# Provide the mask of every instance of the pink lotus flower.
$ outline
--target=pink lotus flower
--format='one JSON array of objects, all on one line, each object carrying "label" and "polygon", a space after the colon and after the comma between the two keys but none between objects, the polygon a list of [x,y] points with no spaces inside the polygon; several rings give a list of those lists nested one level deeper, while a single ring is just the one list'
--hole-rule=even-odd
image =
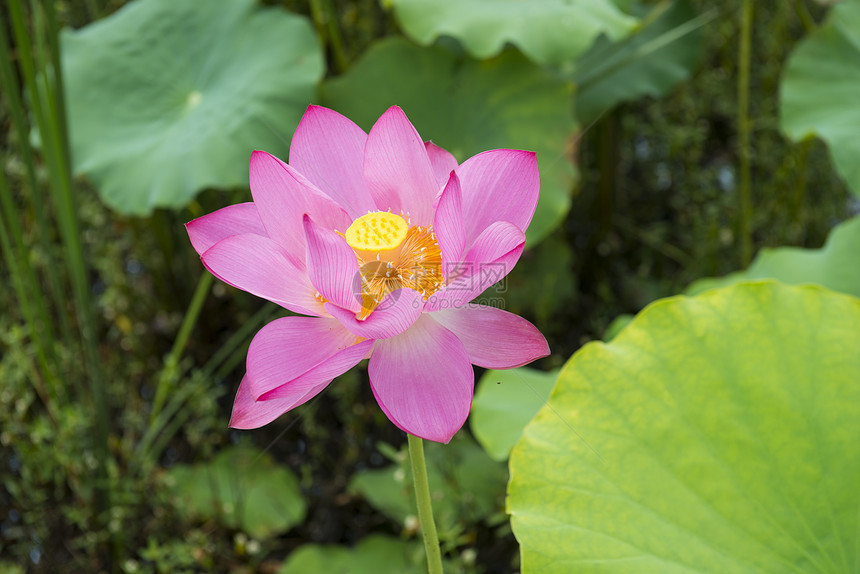
[{"label": "pink lotus flower", "polygon": [[230,426],[244,429],[260,427],[321,392],[333,379],[368,357],[370,385],[381,408],[396,426],[418,437],[445,443],[462,427],[470,411],[474,378],[472,364],[499,370],[523,365],[550,353],[545,339],[531,323],[509,312],[469,302],[512,270],[523,249],[526,231],[539,197],[539,175],[534,153],[502,149],[484,152],[459,165],[450,153],[422,139],[398,106],[385,111],[368,134],[345,117],[329,109],[311,105],[305,113],[292,140],[289,165],[262,151],[252,153],[249,170],[253,202],[230,206],[187,223],[187,231],[206,268],[222,281],[306,316],[277,319],[258,331],[249,348],[246,373],[236,395]]}]

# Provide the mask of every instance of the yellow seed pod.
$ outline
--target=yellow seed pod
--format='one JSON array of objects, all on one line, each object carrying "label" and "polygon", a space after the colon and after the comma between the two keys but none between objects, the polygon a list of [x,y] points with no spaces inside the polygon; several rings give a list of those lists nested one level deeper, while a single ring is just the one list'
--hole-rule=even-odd
[{"label": "yellow seed pod", "polygon": [[407,236],[408,226],[405,220],[401,216],[386,212],[372,212],[358,218],[351,224],[344,235],[347,242],[355,251],[371,251],[375,252],[388,251],[397,248]]}]

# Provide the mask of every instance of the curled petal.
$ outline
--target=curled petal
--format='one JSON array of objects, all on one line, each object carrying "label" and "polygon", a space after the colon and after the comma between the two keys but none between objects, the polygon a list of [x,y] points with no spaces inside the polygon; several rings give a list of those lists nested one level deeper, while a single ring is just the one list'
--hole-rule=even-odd
[{"label": "curled petal", "polygon": [[383,211],[390,209],[394,213],[409,213],[411,224],[427,226],[433,222],[433,202],[439,189],[425,146],[418,133],[400,108],[393,105],[380,117],[369,133],[364,155],[364,173],[372,196],[378,208]]},{"label": "curled petal", "polygon": [[229,206],[198,218],[186,224],[186,229],[190,240],[197,253],[201,255],[216,243],[230,236],[248,233],[267,236],[253,201]]},{"label": "curled petal", "polygon": [[265,152],[255,151],[252,155],[249,168],[251,192],[261,220],[269,236],[281,245],[299,267],[304,266],[305,248],[305,235],[303,229],[303,214],[310,214],[317,224],[327,229],[346,230],[351,223],[351,219],[341,206],[318,189],[294,169],[277,158]]},{"label": "curled petal", "polygon": [[455,269],[446,270],[447,285],[428,299],[424,311],[435,311],[463,306],[471,301],[492,285],[504,278],[513,268],[521,255],[525,242],[525,237],[522,231],[512,224],[505,222],[496,222],[484,230]]},{"label": "curled petal", "polygon": [[306,258],[309,278],[311,282],[325,299],[334,303],[338,306],[356,313],[361,309],[361,278],[355,253],[341,236],[314,223],[309,217],[305,215],[304,222],[307,246],[307,254]]},{"label": "curled petal", "polygon": [[251,343],[246,362],[248,379],[253,397],[258,400],[265,394],[300,377],[356,343],[356,337],[343,328],[337,320],[331,318],[285,317],[274,321],[263,327],[255,336]]},{"label": "curled petal", "polygon": [[452,171],[457,168],[458,164],[454,156],[444,149],[430,141],[427,141],[425,146],[437,184],[439,189],[443,188],[446,184]]},{"label": "curled petal", "polygon": [[452,265],[460,261],[465,245],[465,232],[462,217],[462,201],[460,183],[456,173],[451,172],[447,184],[438,198],[436,211],[434,217],[433,226],[442,256],[443,272],[452,268]]},{"label": "curled petal", "polygon": [[297,313],[317,316],[326,314],[321,304],[315,297],[316,290],[311,283],[306,272],[298,268],[287,255],[281,246],[267,237],[251,233],[228,236],[209,248],[201,257],[202,262],[213,275],[232,286],[273,302]]},{"label": "curled petal", "polygon": [[416,291],[406,288],[401,288],[390,293],[383,299],[366,319],[362,320],[357,319],[354,312],[348,311],[330,303],[325,303],[325,308],[330,314],[341,322],[347,330],[357,336],[370,339],[386,339],[400,334],[412,326],[421,314],[424,303],[423,297]]},{"label": "curled petal", "polygon": [[306,392],[326,384],[336,377],[344,373],[356,365],[367,356],[373,346],[374,340],[365,340],[341,350],[300,376],[260,396],[258,401],[265,402],[295,396],[299,393]]},{"label": "curled petal", "polygon": [[506,369],[522,366],[551,353],[545,338],[533,324],[519,316],[500,309],[481,305],[469,305],[461,308],[443,310],[429,315],[456,335],[463,344],[471,363],[488,369]]},{"label": "curled petal", "polygon": [[474,373],[463,345],[454,334],[424,314],[409,330],[394,338],[376,341],[369,365],[369,374],[372,390],[381,408],[394,424],[410,434],[433,441],[447,443],[463,425],[470,411],[474,379]]},{"label": "curled petal", "polygon": [[295,389],[295,394],[285,395],[278,399],[266,401],[255,401],[250,389],[250,383],[246,375],[241,382],[234,401],[231,418],[229,424],[230,428],[245,429],[252,429],[261,427],[271,422],[293,408],[308,401],[324,389],[331,381],[326,381],[309,390],[303,389]]},{"label": "curled petal", "polygon": [[457,168],[463,195],[463,220],[469,224],[466,233],[466,245],[470,244],[483,230],[496,221],[506,221],[513,224],[523,232],[527,229],[535,210],[538,201],[540,181],[536,157],[533,152],[516,150],[498,149],[481,153],[467,160]]},{"label": "curled petal", "polygon": [[307,108],[292,138],[289,159],[291,165],[327,195],[340,204],[353,219],[377,209],[365,181],[363,172],[364,152],[367,134],[349,119],[330,109],[312,105]]}]

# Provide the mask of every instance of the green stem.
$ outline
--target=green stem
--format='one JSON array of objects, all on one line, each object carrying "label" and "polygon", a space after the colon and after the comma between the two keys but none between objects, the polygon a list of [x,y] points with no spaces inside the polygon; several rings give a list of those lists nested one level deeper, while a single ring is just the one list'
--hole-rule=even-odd
[{"label": "green stem", "polygon": [[178,366],[180,358],[193,328],[198,318],[213,281],[213,277],[208,271],[204,271],[199,281],[175,340],[172,348],[165,362],[165,366],[159,379],[150,416],[150,425],[158,417],[172,385],[178,378]]},{"label": "green stem", "polygon": [[[12,67],[12,58],[4,28],[0,25],[0,86],[3,90],[7,109],[19,142],[18,149],[26,169],[30,192],[29,196],[36,216],[37,235],[45,256],[49,257],[53,250],[50,244],[48,230],[53,227],[48,225],[36,176],[35,162],[29,144],[29,127],[20,97],[20,87],[17,81],[16,74]],[[49,346],[43,349],[52,349],[56,346],[52,319],[49,314],[47,302],[38,286],[38,279],[31,265],[20,221],[21,212],[8,193],[8,188],[4,186],[5,191],[2,196],[2,208],[8,220],[7,224],[28,283],[27,285],[37,312],[34,316],[39,324],[31,323],[30,328],[37,334],[42,333]],[[60,321],[60,327],[66,341],[71,340],[67,317],[64,311],[65,298],[55,264],[47,264],[46,270]]]},{"label": "green stem", "polygon": [[423,448],[423,440],[408,433],[408,445],[413,477],[413,482],[416,495],[419,522],[420,522],[428,565],[428,574],[442,574],[441,554],[437,532],[433,516],[430,492]]},{"label": "green stem", "polygon": [[793,5],[798,16],[807,33],[814,31],[818,27],[808,8],[804,0],[793,0]]},{"label": "green stem", "polygon": [[[52,73],[49,80],[52,84],[53,97],[51,101],[57,119],[56,124],[59,130],[60,142],[62,149],[62,156],[66,158],[65,166],[68,179],[72,178],[70,143],[69,140],[65,101],[65,88],[62,70],[59,40],[59,28],[52,0],[42,0],[48,29],[47,41]],[[46,75],[48,70],[46,66]]]},{"label": "green stem", "polygon": [[750,139],[751,125],[749,115],[749,98],[753,7],[752,0],[742,0],[741,25],[739,49],[738,102],[738,128],[740,168],[739,207],[739,232],[741,265],[747,268],[752,258],[752,211],[751,188],[751,154]]},{"label": "green stem", "polygon": [[133,461],[131,474],[136,475],[148,471],[161,455],[161,450],[153,446],[159,438],[165,438],[164,445],[172,438],[173,434],[164,432],[174,416],[184,421],[182,408],[195,394],[208,390],[198,381],[191,380],[189,384],[183,385],[172,395],[154,421],[147,426],[146,430],[137,444],[137,454]]},{"label": "green stem", "polygon": [[157,461],[173,438],[185,424],[194,411],[182,407],[198,397],[207,394],[207,400],[216,401],[223,393],[218,389],[213,390],[207,386],[205,378],[197,381],[190,381],[187,386],[192,390],[175,399],[172,397],[164,411],[165,416],[171,410],[170,415],[165,417],[163,423],[154,437],[148,452],[142,457],[142,461]]},{"label": "green stem", "polygon": [[[60,61],[50,62],[48,51],[36,44],[36,53],[41,59],[34,58],[31,38],[25,18],[22,0],[14,0],[8,3],[11,26],[18,51],[21,74],[30,96],[31,108],[41,137],[42,153],[46,166],[59,229],[65,250],[65,263],[69,272],[83,349],[84,361],[89,388],[79,390],[80,397],[88,396],[91,401],[93,416],[93,448],[98,465],[94,470],[95,519],[99,528],[104,527],[107,521],[107,511],[110,507],[110,485],[107,471],[108,460],[111,455],[108,444],[109,436],[108,406],[97,336],[95,311],[91,301],[87,266],[83,248],[72,181],[67,142],[62,141],[66,133],[65,126],[58,125],[61,120],[58,110],[64,105],[55,89],[42,73],[50,63],[56,68],[56,73],[61,74]],[[46,9],[55,10],[52,2],[46,2]],[[47,31],[48,35],[57,35],[55,28]],[[38,32],[36,40],[44,37]]]},{"label": "green stem", "polygon": [[[87,272],[67,157],[63,155],[64,145],[60,140],[63,129],[53,120],[49,109],[55,109],[59,104],[51,104],[50,99],[56,97],[48,85],[39,86],[36,62],[33,56],[32,45],[20,0],[9,2],[10,19],[18,50],[21,73],[30,96],[32,110],[41,137],[42,153],[46,166],[60,234],[65,250],[65,263],[69,272],[87,371],[89,376],[90,388],[86,391],[79,389],[81,395],[88,394],[92,399],[95,413],[96,437],[102,455],[107,456],[107,436],[108,430],[105,394],[95,326],[94,307],[91,303]],[[43,68],[48,62],[40,62]]]}]

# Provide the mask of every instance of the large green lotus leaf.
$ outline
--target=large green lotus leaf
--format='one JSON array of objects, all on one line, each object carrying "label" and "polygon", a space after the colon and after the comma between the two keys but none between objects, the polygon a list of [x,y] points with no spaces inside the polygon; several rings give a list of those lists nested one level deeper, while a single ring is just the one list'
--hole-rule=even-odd
[{"label": "large green lotus leaf", "polygon": [[247,447],[233,447],[221,451],[211,462],[192,465],[177,465],[169,470],[166,479],[175,499],[177,510],[188,519],[217,520],[227,527],[241,529],[255,538],[264,538],[284,532],[304,519],[306,507],[297,478],[288,468],[277,465],[267,456]]},{"label": "large green lotus leaf", "polygon": [[507,460],[511,450],[522,434],[524,428],[546,403],[559,371],[546,372],[522,367],[508,370],[487,370],[481,378],[475,393],[470,416],[470,426],[475,437],[487,453],[494,459],[500,461]]},{"label": "large green lotus leaf", "polygon": [[587,49],[599,34],[604,33],[613,38],[620,38],[635,25],[636,20],[624,14],[609,0],[496,0],[389,0],[405,33],[418,43],[428,45],[444,34],[453,37],[461,42],[469,53],[478,58],[487,58],[497,55],[507,43],[513,44],[534,61],[541,64],[555,64],[571,60]]},{"label": "large green lotus leaf", "polygon": [[258,9],[254,0],[207,1],[177,0],[134,0],[112,15],[77,31],[64,31],[61,37],[72,153],[76,173],[89,175],[107,205],[124,214],[145,215],[157,207],[182,207],[202,188],[234,186],[247,183],[247,163],[253,149],[262,149],[285,156],[294,130],[324,70],[322,55],[310,23],[304,18],[275,8]]},{"label": "large green lotus leaf", "polygon": [[589,343],[564,366],[548,405],[530,423],[512,453],[508,505],[514,531],[521,545],[523,573],[760,573],[854,573],[860,570],[857,542],[860,512],[860,300],[815,286],[788,286],[770,281],[729,286],[694,297],[667,298],[648,307],[610,343]]},{"label": "large green lotus leaf", "polygon": [[800,140],[814,134],[827,141],[836,168],[854,194],[860,195],[860,137],[860,106],[857,101],[860,90],[860,0],[847,0],[833,7],[826,23],[810,34],[796,49],[789,59],[781,87],[781,121],[783,130],[793,139]]},{"label": "large green lotus leaf", "polygon": [[853,295],[860,298],[860,217],[856,217],[839,225],[832,230],[825,245],[819,249],[809,249],[789,247],[762,249],[747,270],[731,274],[721,278],[708,278],[695,281],[687,290],[687,294],[694,295],[709,289],[732,284],[747,280],[770,278],[789,284],[815,283],[836,291]]},{"label": "large green lotus leaf", "polygon": [[603,333],[602,340],[605,342],[610,342],[628,325],[632,322],[634,316],[630,314],[622,314],[615,317]]},{"label": "large green lotus leaf", "polygon": [[401,105],[422,136],[449,150],[461,161],[488,149],[503,148],[525,149],[537,152],[541,179],[541,195],[536,214],[526,234],[533,245],[561,222],[569,207],[574,171],[569,161],[568,142],[576,128],[570,109],[571,85],[553,77],[514,51],[508,51],[488,62],[459,57],[442,48],[422,48],[401,39],[388,39],[375,44],[345,75],[323,83],[323,98],[325,103],[345,114],[367,130],[390,105]]},{"label": "large green lotus leaf", "polygon": [[277,574],[305,574],[314,573],[337,574],[380,574],[385,573],[408,574],[421,574],[426,572],[422,550],[411,543],[381,535],[371,535],[361,540],[353,549],[340,546],[309,544],[302,545],[292,553]]},{"label": "large green lotus leaf", "polygon": [[[486,453],[465,434],[459,433],[450,444],[426,443],[425,448],[429,484],[433,501],[434,515],[441,536],[445,537],[462,527],[463,521],[478,522],[500,511],[507,475],[504,465],[489,458]],[[403,450],[397,464],[385,468],[363,471],[355,474],[350,482],[349,490],[366,498],[370,504],[402,525],[408,516],[416,516],[415,500],[408,457]]]},{"label": "large green lotus leaf", "polygon": [[648,95],[660,97],[689,77],[703,56],[703,39],[700,29],[704,18],[697,17],[688,0],[677,0],[671,3],[664,2],[656,6],[650,15],[634,33],[617,42],[612,42],[605,36],[601,36],[590,49],[577,60],[573,78],[577,84],[576,108],[578,120],[585,125],[597,120],[602,114],[620,103]]}]

